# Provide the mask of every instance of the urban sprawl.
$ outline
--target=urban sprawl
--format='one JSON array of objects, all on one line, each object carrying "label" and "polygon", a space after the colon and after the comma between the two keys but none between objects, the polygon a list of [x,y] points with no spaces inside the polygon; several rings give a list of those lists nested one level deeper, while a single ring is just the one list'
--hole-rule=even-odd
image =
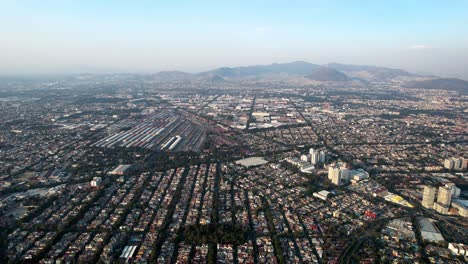
[{"label": "urban sprawl", "polygon": [[41,80],[34,83],[11,83],[17,91],[0,91],[0,212],[2,263],[199,263],[466,263],[468,256],[468,175],[467,171],[468,97],[456,91],[411,89],[403,87],[398,79],[370,84],[372,88],[333,85],[301,86],[270,83],[188,82],[156,83],[130,75],[84,75],[57,81]]}]

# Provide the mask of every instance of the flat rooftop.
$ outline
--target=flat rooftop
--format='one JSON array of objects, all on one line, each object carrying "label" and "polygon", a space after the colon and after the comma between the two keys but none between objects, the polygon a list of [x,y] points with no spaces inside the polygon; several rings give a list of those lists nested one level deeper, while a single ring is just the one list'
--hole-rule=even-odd
[{"label": "flat rooftop", "polygon": [[466,208],[468,208],[468,200],[462,199],[454,199],[453,198],[452,203],[455,203],[462,206]]},{"label": "flat rooftop", "polygon": [[249,157],[251,158],[247,158],[235,161],[236,164],[241,165],[246,167],[250,167],[263,165],[268,163],[268,161],[261,157]]},{"label": "flat rooftop", "polygon": [[435,242],[444,241],[444,239],[442,235],[438,229],[431,220],[431,219],[421,217],[417,218],[418,225],[420,226],[421,234],[424,240],[434,241]]}]

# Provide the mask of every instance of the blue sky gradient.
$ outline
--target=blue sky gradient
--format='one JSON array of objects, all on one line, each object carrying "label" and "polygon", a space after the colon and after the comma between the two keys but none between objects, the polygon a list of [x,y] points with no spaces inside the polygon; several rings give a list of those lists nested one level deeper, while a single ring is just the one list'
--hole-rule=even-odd
[{"label": "blue sky gradient", "polygon": [[419,1],[415,0],[371,1],[346,0],[324,1],[218,1],[162,1],[56,0],[52,1],[0,0],[0,73],[135,72],[155,72],[161,70],[201,71],[221,66],[233,66],[304,60],[315,63],[337,62],[355,64],[368,64],[401,68],[413,71],[468,78],[468,1]]}]

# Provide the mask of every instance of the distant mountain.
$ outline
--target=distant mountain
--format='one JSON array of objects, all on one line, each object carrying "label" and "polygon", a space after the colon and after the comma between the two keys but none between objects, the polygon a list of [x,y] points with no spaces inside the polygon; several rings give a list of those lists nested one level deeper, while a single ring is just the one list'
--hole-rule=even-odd
[{"label": "distant mountain", "polygon": [[371,81],[386,80],[396,78],[402,76],[413,76],[415,75],[400,69],[395,69],[382,67],[363,65],[351,65],[335,63],[330,63],[326,66],[345,73],[349,76],[363,79]]},{"label": "distant mountain", "polygon": [[200,73],[199,75],[204,75],[213,74],[228,78],[240,78],[244,77],[278,74],[305,75],[309,73],[313,70],[319,67],[319,65],[313,64],[307,62],[301,61],[297,61],[289,63],[281,63],[283,64],[276,63],[269,65],[257,65],[253,66],[233,67],[224,67],[205,72]]},{"label": "distant mountain", "polygon": [[314,70],[309,74],[305,76],[306,78],[317,81],[325,81],[344,82],[351,80],[348,76],[341,72],[332,68],[326,67],[321,67]]},{"label": "distant mountain", "polygon": [[219,75],[215,74],[213,75],[207,79],[209,81],[213,83],[219,83],[227,81]]},{"label": "distant mountain", "polygon": [[[319,68],[324,68],[333,69],[346,75],[348,79],[345,79],[344,76],[338,77],[339,74],[329,72],[331,81],[335,78],[347,81],[351,80],[372,81],[378,81],[387,80],[399,77],[407,77],[416,76],[404,70],[373,66],[361,65],[351,65],[335,63],[330,63],[323,66],[302,61],[296,61],[289,63],[276,63],[268,65],[261,65],[238,67],[224,67],[205,72],[200,73],[197,75],[204,76],[214,74],[218,75],[224,78],[238,78],[267,77],[277,76],[281,74],[292,77],[297,76],[305,76],[309,75]],[[309,79],[322,79],[318,76],[314,77],[308,76]],[[320,74],[324,77],[327,75],[324,69],[322,69],[323,73]],[[336,75],[334,77],[330,75]]]},{"label": "distant mountain", "polygon": [[330,63],[322,66],[303,61],[297,61],[288,63],[275,63],[268,65],[261,65],[234,67],[222,67],[207,71],[193,74],[177,71],[169,71],[159,72],[148,77],[158,82],[186,81],[217,82],[242,80],[259,81],[265,81],[269,82],[274,81],[283,81],[295,83],[300,83],[305,80],[326,81],[355,81],[361,83],[366,83],[374,81],[385,81],[400,77],[423,77],[420,75],[415,75],[403,70],[374,66],[352,65],[334,63]]},{"label": "distant mountain", "polygon": [[151,75],[151,77],[154,81],[158,81],[163,82],[170,81],[187,80],[195,77],[194,76],[193,74],[192,74],[180,71],[162,71]]},{"label": "distant mountain", "polygon": [[468,81],[462,80],[463,79],[451,78],[439,78],[435,79],[432,79],[420,81],[416,81],[408,83],[405,87],[412,88],[434,89],[441,90],[456,91],[466,93],[468,93]]},{"label": "distant mountain", "polygon": [[240,71],[236,68],[224,67],[220,67],[222,68],[217,68],[217,69],[206,72],[199,73],[198,75],[202,77],[213,76],[220,76],[230,78],[239,77],[240,75]]}]

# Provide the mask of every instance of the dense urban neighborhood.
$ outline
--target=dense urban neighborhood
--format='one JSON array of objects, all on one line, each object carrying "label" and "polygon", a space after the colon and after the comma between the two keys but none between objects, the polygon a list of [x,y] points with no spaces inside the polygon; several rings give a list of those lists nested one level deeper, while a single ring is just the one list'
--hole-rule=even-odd
[{"label": "dense urban neighborhood", "polygon": [[63,78],[23,79],[4,79],[0,91],[0,263],[465,263],[468,259],[468,97],[466,91],[428,88],[410,84],[425,78],[402,75],[376,80],[325,80],[291,81],[250,79],[234,80],[216,72],[203,77],[162,79],[159,75],[134,75],[130,74],[96,75],[86,74]]}]

